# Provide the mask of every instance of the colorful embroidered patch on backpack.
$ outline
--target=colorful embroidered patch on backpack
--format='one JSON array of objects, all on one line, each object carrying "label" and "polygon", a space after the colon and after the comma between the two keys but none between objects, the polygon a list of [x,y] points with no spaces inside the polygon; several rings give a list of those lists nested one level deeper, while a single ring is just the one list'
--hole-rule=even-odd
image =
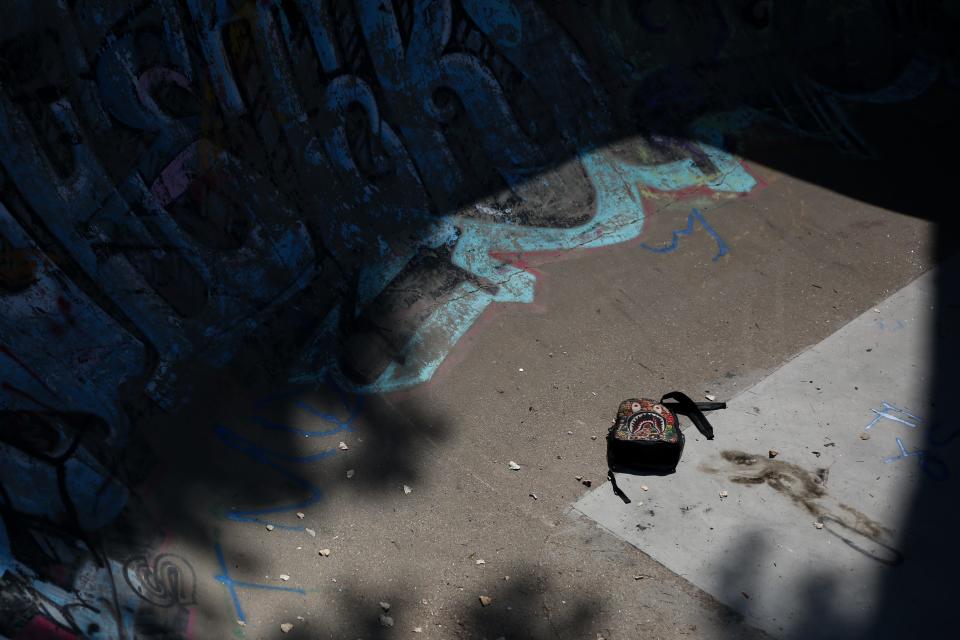
[{"label": "colorful embroidered patch on backpack", "polygon": [[620,405],[617,416],[617,422],[613,437],[622,440],[677,442],[679,438],[678,433],[678,421],[676,415],[662,404],[648,399],[630,399],[623,401]]}]

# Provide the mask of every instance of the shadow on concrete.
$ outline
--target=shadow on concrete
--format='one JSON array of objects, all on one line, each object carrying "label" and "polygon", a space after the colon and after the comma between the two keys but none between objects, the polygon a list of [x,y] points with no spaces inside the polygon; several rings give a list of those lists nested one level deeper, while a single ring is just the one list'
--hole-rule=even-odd
[{"label": "shadow on concrete", "polygon": [[960,271],[956,258],[956,221],[948,217],[938,218],[938,260],[937,288],[933,349],[933,371],[929,372],[928,405],[925,409],[926,445],[923,450],[940,460],[948,471],[945,477],[930,466],[931,473],[923,473],[905,516],[906,525],[899,544],[904,560],[902,564],[888,571],[882,586],[882,601],[872,625],[859,637],[868,638],[897,638],[941,634],[953,624],[955,605],[951,585],[960,571],[960,556],[955,543],[955,534],[960,528],[960,515],[954,506],[960,491],[960,428],[951,400],[960,384],[960,332]]},{"label": "shadow on concrete", "polygon": [[[443,614],[443,623],[434,622],[436,611],[432,602],[411,601],[400,587],[388,594],[381,590],[374,594],[345,589],[332,598],[328,607],[334,611],[334,617],[348,619],[349,636],[369,640],[381,640],[414,633],[461,639],[527,638],[534,640],[553,638],[575,638],[594,637],[596,630],[594,624],[596,603],[591,597],[575,602],[567,602],[562,612],[549,612],[543,604],[541,594],[549,586],[529,567],[516,567],[515,575],[504,586],[490,591],[491,604],[482,607],[473,596],[464,596],[461,603]],[[258,637],[268,639],[317,637],[316,633],[327,633],[327,629],[319,628],[309,619],[293,622],[294,629],[285,633],[279,628],[261,631]],[[385,612],[380,602],[385,602],[391,606]]]}]

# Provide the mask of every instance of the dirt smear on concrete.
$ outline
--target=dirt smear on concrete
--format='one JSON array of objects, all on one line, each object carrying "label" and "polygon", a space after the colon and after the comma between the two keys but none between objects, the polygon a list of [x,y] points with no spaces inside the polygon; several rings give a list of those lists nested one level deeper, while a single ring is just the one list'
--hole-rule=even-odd
[{"label": "dirt smear on concrete", "polygon": [[903,561],[903,557],[890,543],[892,536],[890,530],[853,507],[833,500],[829,495],[827,487],[829,468],[809,469],[781,459],[771,459],[764,455],[758,455],[736,450],[725,450],[719,454],[724,464],[715,467],[708,464],[701,464],[699,468],[707,473],[725,476],[732,482],[743,485],[752,486],[765,484],[811,515],[830,533],[839,538],[850,547],[884,564],[896,565]]}]

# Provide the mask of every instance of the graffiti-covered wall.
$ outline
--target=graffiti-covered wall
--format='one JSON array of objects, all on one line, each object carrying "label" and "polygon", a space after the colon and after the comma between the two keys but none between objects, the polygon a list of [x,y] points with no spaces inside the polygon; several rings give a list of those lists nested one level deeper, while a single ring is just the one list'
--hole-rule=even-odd
[{"label": "graffiti-covered wall", "polygon": [[165,637],[185,633],[196,578],[186,559],[158,552],[158,534],[135,531],[150,520],[136,491],[150,469],[131,416],[140,410],[174,410],[190,393],[190,366],[220,367],[250,359],[296,383],[327,381],[358,393],[391,391],[427,381],[491,302],[533,302],[537,278],[516,255],[599,247],[640,238],[649,193],[739,197],[758,186],[748,168],[726,148],[738,132],[758,121],[829,139],[850,152],[869,153],[845,105],[903,100],[919,95],[955,69],[939,63],[943,42],[917,45],[937,20],[956,17],[952,3],[853,3],[746,1],[534,2],[530,0],[114,0],[14,0],[0,22],[0,575],[0,634],[9,637]]}]

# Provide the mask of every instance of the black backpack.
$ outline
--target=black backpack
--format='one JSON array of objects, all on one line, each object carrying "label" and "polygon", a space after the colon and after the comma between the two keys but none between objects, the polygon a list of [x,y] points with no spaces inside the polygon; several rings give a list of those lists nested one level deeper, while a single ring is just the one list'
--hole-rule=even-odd
[{"label": "black backpack", "polygon": [[638,398],[625,400],[620,404],[616,418],[607,435],[607,447],[608,475],[615,493],[627,502],[630,501],[617,486],[614,472],[664,475],[674,472],[681,457],[686,438],[680,429],[677,414],[686,415],[709,441],[714,438],[713,428],[702,412],[727,408],[725,402],[710,402],[696,403],[683,393],[675,391],[664,395],[660,401]]}]

